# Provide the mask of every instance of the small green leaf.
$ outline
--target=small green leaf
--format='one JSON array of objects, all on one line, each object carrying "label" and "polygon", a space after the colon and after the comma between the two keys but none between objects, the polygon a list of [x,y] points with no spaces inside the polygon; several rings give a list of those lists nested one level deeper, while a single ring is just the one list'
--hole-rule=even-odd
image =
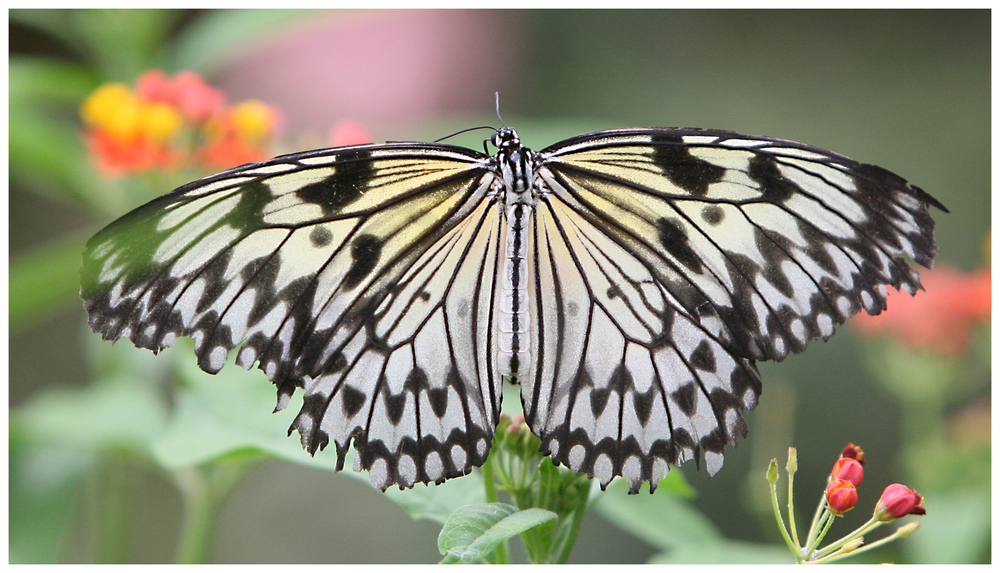
[{"label": "small green leaf", "polygon": [[543,523],[556,519],[557,515],[550,511],[538,508],[530,508],[520,511],[513,506],[501,503],[467,505],[459,508],[449,518],[438,537],[438,547],[441,554],[445,556],[441,563],[474,563],[486,557],[501,543],[510,538]]}]

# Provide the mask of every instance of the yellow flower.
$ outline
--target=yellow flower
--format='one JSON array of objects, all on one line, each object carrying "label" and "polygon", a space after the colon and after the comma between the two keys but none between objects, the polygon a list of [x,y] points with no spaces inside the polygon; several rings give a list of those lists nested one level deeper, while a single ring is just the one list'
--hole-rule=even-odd
[{"label": "yellow flower", "polygon": [[143,103],[140,108],[140,120],[141,132],[151,140],[157,142],[168,142],[181,131],[184,123],[183,118],[177,108],[169,104],[161,102]]},{"label": "yellow flower", "polygon": [[126,85],[118,83],[109,83],[100,86],[83,101],[80,112],[82,119],[88,126],[97,127],[103,127],[109,124],[120,108],[132,105],[136,100],[130,89]]},{"label": "yellow flower", "polygon": [[241,139],[251,142],[258,142],[271,136],[275,130],[276,124],[276,116],[271,107],[257,100],[249,100],[236,105],[231,112],[231,122],[237,136]]}]

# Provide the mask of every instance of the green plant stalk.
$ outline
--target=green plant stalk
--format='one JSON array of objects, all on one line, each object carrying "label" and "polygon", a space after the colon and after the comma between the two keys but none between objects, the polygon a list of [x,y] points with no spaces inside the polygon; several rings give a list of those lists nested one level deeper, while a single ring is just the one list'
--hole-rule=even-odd
[{"label": "green plant stalk", "polygon": [[[879,540],[867,545],[865,545],[849,553],[839,551],[815,561],[818,564],[831,562],[843,558],[856,555],[879,547],[896,539],[905,537],[913,531],[902,533],[902,527],[895,532]],[[876,522],[873,526],[866,530],[866,532],[872,530],[882,522]],[[864,525],[859,530],[865,527]]]},{"label": "green plant stalk", "polygon": [[821,519],[822,523],[822,528],[816,536],[812,539],[810,543],[805,549],[805,557],[807,560],[811,560],[813,554],[828,532],[834,521],[836,516],[833,513],[826,511]]},{"label": "green plant stalk", "polygon": [[579,507],[574,511],[572,520],[570,523],[570,528],[568,532],[561,542],[561,549],[555,562],[559,564],[566,564],[575,545],[575,542],[587,510],[589,491],[583,496],[583,500]]},{"label": "green plant stalk", "polygon": [[186,564],[205,563],[207,559],[207,550],[214,526],[215,507],[209,496],[208,487],[198,469],[189,469],[176,472],[174,478],[182,497],[182,522],[174,562]]},{"label": "green plant stalk", "polygon": [[[850,533],[826,547],[817,553],[817,557],[823,557],[835,551],[852,539],[866,534],[876,528],[881,523],[873,516],[870,520]],[[850,553],[853,554],[858,553],[861,549],[860,548]]]},{"label": "green plant stalk", "polygon": [[185,564],[206,563],[209,557],[209,543],[213,537],[218,510],[222,502],[256,460],[256,456],[249,458],[241,457],[234,459],[221,460],[205,467],[179,470],[172,474],[182,497],[182,522],[175,557],[176,562]]},{"label": "green plant stalk", "polygon": [[127,465],[124,458],[124,453],[119,451],[109,451],[100,456],[94,484],[95,492],[94,559],[95,563],[127,563],[128,534],[129,530],[127,520],[130,483]]},{"label": "green plant stalk", "polygon": [[[787,497],[788,525],[793,543],[796,548],[802,547],[801,546],[797,532],[796,517],[794,507],[794,495],[793,490],[794,476],[796,472],[796,468],[790,464],[786,468],[788,475],[788,492]],[[787,538],[788,534],[784,530],[784,525],[782,522],[782,532]],[[775,503],[777,503],[776,495],[776,488],[774,493]]]},{"label": "green plant stalk", "polygon": [[777,481],[771,483],[771,499],[773,512],[778,522],[780,531],[784,540],[789,548],[795,555],[797,560],[801,561],[800,557],[801,553],[801,548],[796,539],[793,543],[780,512],[777,494]]},{"label": "green plant stalk", "polygon": [[[482,467],[482,471],[484,480],[484,491],[487,503],[496,503],[498,499],[494,474],[493,461],[496,456],[488,456]],[[494,563],[499,564],[510,564],[510,559],[507,541],[505,540],[496,546],[493,552]],[[499,454],[499,448],[494,447],[494,451]]]},{"label": "green plant stalk", "polygon": [[[824,509],[826,505],[825,495],[822,495],[813,517],[807,536],[806,542],[806,546],[801,549],[803,552],[809,546],[813,544],[815,537],[818,533],[820,528],[820,523],[824,514]],[[803,557],[808,558],[808,554],[804,552]]]}]

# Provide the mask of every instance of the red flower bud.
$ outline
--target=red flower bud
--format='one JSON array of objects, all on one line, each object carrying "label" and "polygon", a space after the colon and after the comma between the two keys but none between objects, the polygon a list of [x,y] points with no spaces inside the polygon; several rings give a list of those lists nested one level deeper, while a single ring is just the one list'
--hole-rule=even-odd
[{"label": "red flower bud", "polygon": [[836,515],[841,515],[855,506],[858,500],[858,496],[856,488],[850,481],[843,479],[835,479],[828,484],[826,488],[826,497],[829,510]]},{"label": "red flower bud", "polygon": [[849,481],[856,487],[860,486],[863,480],[864,472],[862,465],[857,460],[847,457],[842,457],[835,462],[831,475],[833,479],[841,479]]},{"label": "red flower bud", "polygon": [[902,484],[893,484],[886,487],[875,509],[875,517],[881,521],[891,521],[910,514],[917,515],[922,515],[926,514],[923,504],[924,498],[915,491]]},{"label": "red flower bud", "polygon": [[859,464],[864,465],[865,462],[864,453],[862,449],[852,443],[849,443],[842,452],[841,457],[846,458],[855,459]]}]

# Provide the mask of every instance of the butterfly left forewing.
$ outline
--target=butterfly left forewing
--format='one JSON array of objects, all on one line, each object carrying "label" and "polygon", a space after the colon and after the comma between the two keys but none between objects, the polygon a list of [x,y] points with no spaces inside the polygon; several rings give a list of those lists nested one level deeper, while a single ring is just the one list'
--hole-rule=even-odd
[{"label": "butterfly left forewing", "polygon": [[[483,254],[469,252],[467,241],[480,243],[499,232],[494,221],[473,234],[465,220],[487,221],[491,176],[476,152],[428,144],[397,144],[301,153],[242,167],[183,187],[140,208],[108,226],[88,243],[82,276],[82,293],[93,329],[112,340],[124,337],[155,351],[169,346],[180,335],[194,338],[200,367],[212,373],[220,370],[229,351],[239,347],[237,362],[248,369],[256,364],[279,388],[279,409],[284,407],[295,387],[309,384],[307,400],[295,424],[310,451],[323,447],[332,436],[342,454],[351,438],[372,436],[358,461],[376,472],[380,487],[441,479],[466,472],[484,453],[479,442],[489,442],[495,420],[494,385],[469,365],[478,359],[468,341],[444,333],[443,301],[448,292],[438,282],[428,281],[416,300],[427,294],[439,307],[406,307],[403,322],[389,316],[410,293],[403,285],[423,280],[419,268],[443,250],[476,259]],[[444,442],[462,441],[442,426],[451,424],[456,432],[472,431],[478,439],[441,461],[419,449],[430,434]],[[452,396],[446,391],[442,422],[415,419],[447,383],[468,394],[469,403],[450,404]],[[412,404],[391,411],[395,418],[368,420],[377,398],[386,402]],[[385,345],[393,329],[409,330],[409,356]],[[432,370],[428,385],[376,387],[382,378],[412,380]],[[388,469],[377,464],[375,443],[384,445],[401,464]],[[463,258],[449,255],[442,277],[460,268],[469,273]],[[400,447],[411,442],[418,447],[400,454]],[[445,344],[454,346],[454,352],[441,352]],[[439,399],[430,410],[441,412]]]}]

